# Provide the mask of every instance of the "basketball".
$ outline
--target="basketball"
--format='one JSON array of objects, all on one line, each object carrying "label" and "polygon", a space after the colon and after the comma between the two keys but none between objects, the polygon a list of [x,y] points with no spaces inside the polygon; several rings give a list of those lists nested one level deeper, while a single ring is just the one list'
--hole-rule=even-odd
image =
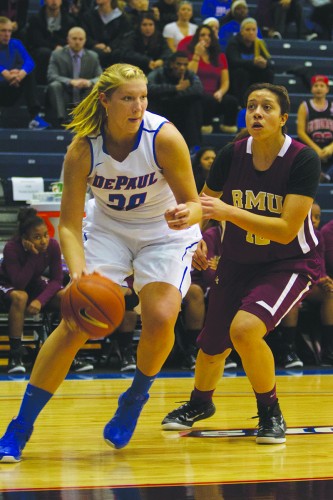
[{"label": "basketball", "polygon": [[125,304],[124,297],[121,291],[121,287],[111,280],[96,273],[81,276],[78,280],[72,282],[66,289],[62,298],[61,307],[62,317],[69,325],[74,330],[78,328],[85,333],[92,339],[100,339],[114,332],[121,323],[123,319],[125,311]]}]

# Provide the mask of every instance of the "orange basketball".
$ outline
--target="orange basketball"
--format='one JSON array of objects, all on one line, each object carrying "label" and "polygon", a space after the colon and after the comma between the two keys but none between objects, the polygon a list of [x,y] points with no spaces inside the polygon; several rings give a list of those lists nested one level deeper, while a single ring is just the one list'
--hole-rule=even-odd
[{"label": "orange basketball", "polygon": [[102,338],[114,332],[121,323],[123,319],[125,311],[125,304],[124,297],[121,291],[121,287],[109,279],[96,273],[87,275],[83,275],[80,279],[73,282],[68,286],[62,298],[61,309],[63,319],[74,329],[78,328],[84,332],[92,339],[97,339]]}]

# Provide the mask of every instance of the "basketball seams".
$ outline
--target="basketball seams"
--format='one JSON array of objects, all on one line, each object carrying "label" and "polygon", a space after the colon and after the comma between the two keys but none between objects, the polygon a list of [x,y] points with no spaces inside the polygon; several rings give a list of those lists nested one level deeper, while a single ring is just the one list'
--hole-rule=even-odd
[{"label": "basketball seams", "polygon": [[[95,307],[101,314],[105,318],[106,322],[112,324],[113,328],[117,328],[119,325],[114,322],[112,318],[107,315],[100,306],[98,302],[89,295],[88,296],[88,292],[80,287],[80,282],[77,282],[76,285],[77,290],[81,293],[83,297]],[[104,288],[105,292],[112,293],[112,300],[117,300],[119,306],[122,306],[123,312],[124,314],[125,310],[124,304],[121,300],[116,292],[115,292],[113,287],[107,284],[101,283],[100,282],[92,285],[96,292],[98,288]],[[100,291],[103,293],[103,290]]]},{"label": "basketball seams", "polygon": [[[77,325],[80,326],[80,318],[78,314],[77,315],[77,310],[73,302],[73,297],[74,287],[72,286],[75,282],[70,286],[69,293],[69,295],[70,309],[74,317],[74,320]],[[76,287],[77,289],[77,286]]]},{"label": "basketball seams", "polygon": [[63,297],[62,304],[62,313],[64,320],[68,322],[73,329],[77,328],[81,330],[91,338],[102,338],[113,333],[120,324],[124,316],[125,310],[125,301],[120,288],[112,280],[93,272],[92,274],[83,276],[70,284]]},{"label": "basketball seams", "polygon": [[[101,283],[97,283],[99,284],[92,285],[95,289],[96,291],[97,287],[103,288],[108,292],[112,292],[113,296],[118,302],[119,306],[122,306],[123,311],[125,311],[125,308],[123,303],[119,297],[117,293],[115,293],[114,288],[108,284]],[[87,292],[80,287],[80,283],[77,283],[77,288],[84,297],[89,301],[104,315],[106,315],[100,307],[99,304],[88,295],[87,296]]]}]

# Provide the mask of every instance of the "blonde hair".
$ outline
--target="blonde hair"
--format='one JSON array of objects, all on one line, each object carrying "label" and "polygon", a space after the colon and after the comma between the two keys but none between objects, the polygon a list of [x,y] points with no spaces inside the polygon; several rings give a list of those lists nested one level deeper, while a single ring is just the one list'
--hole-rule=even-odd
[{"label": "blonde hair", "polygon": [[82,137],[98,134],[106,117],[106,112],[100,101],[99,97],[102,92],[109,99],[114,91],[123,84],[133,80],[142,80],[147,84],[147,77],[141,69],[135,66],[128,64],[114,64],[104,70],[99,79],[95,84],[88,96],[84,99],[75,107],[71,113],[73,117],[72,121],[65,127],[73,131],[77,136]]},{"label": "blonde hair", "polygon": [[12,22],[8,17],[2,16],[0,18],[0,24],[3,24],[12,23]]}]

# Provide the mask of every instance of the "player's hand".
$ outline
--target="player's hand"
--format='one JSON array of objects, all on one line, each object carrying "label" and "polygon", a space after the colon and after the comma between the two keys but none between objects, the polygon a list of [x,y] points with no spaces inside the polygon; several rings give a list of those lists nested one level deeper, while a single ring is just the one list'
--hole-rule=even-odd
[{"label": "player's hand", "polygon": [[220,257],[221,256],[216,255],[209,259],[208,260],[208,267],[213,270],[216,270],[217,268]]},{"label": "player's hand", "polygon": [[202,239],[198,244],[197,248],[193,256],[192,261],[192,266],[196,269],[200,271],[205,270],[208,268],[207,252],[207,247],[206,242]]},{"label": "player's hand", "polygon": [[208,196],[203,193],[200,195],[200,199],[202,207],[202,215],[203,219],[212,219],[220,221],[226,220],[228,211],[228,205],[222,201],[218,198]]},{"label": "player's hand", "polygon": [[321,278],[320,278],[317,284],[321,289],[327,293],[333,293],[333,281],[329,276],[325,276]]},{"label": "player's hand", "polygon": [[[78,272],[76,271],[70,274],[71,281],[70,281],[69,285],[70,285],[72,281],[76,281],[83,275],[88,275],[89,273],[87,269],[88,268],[85,268],[80,271],[82,272]],[[95,270],[94,272],[96,272]]]},{"label": "player's hand", "polygon": [[167,210],[164,215],[168,225],[171,229],[176,230],[180,230],[185,229],[189,227],[190,211],[186,204],[180,204],[175,207]]}]

